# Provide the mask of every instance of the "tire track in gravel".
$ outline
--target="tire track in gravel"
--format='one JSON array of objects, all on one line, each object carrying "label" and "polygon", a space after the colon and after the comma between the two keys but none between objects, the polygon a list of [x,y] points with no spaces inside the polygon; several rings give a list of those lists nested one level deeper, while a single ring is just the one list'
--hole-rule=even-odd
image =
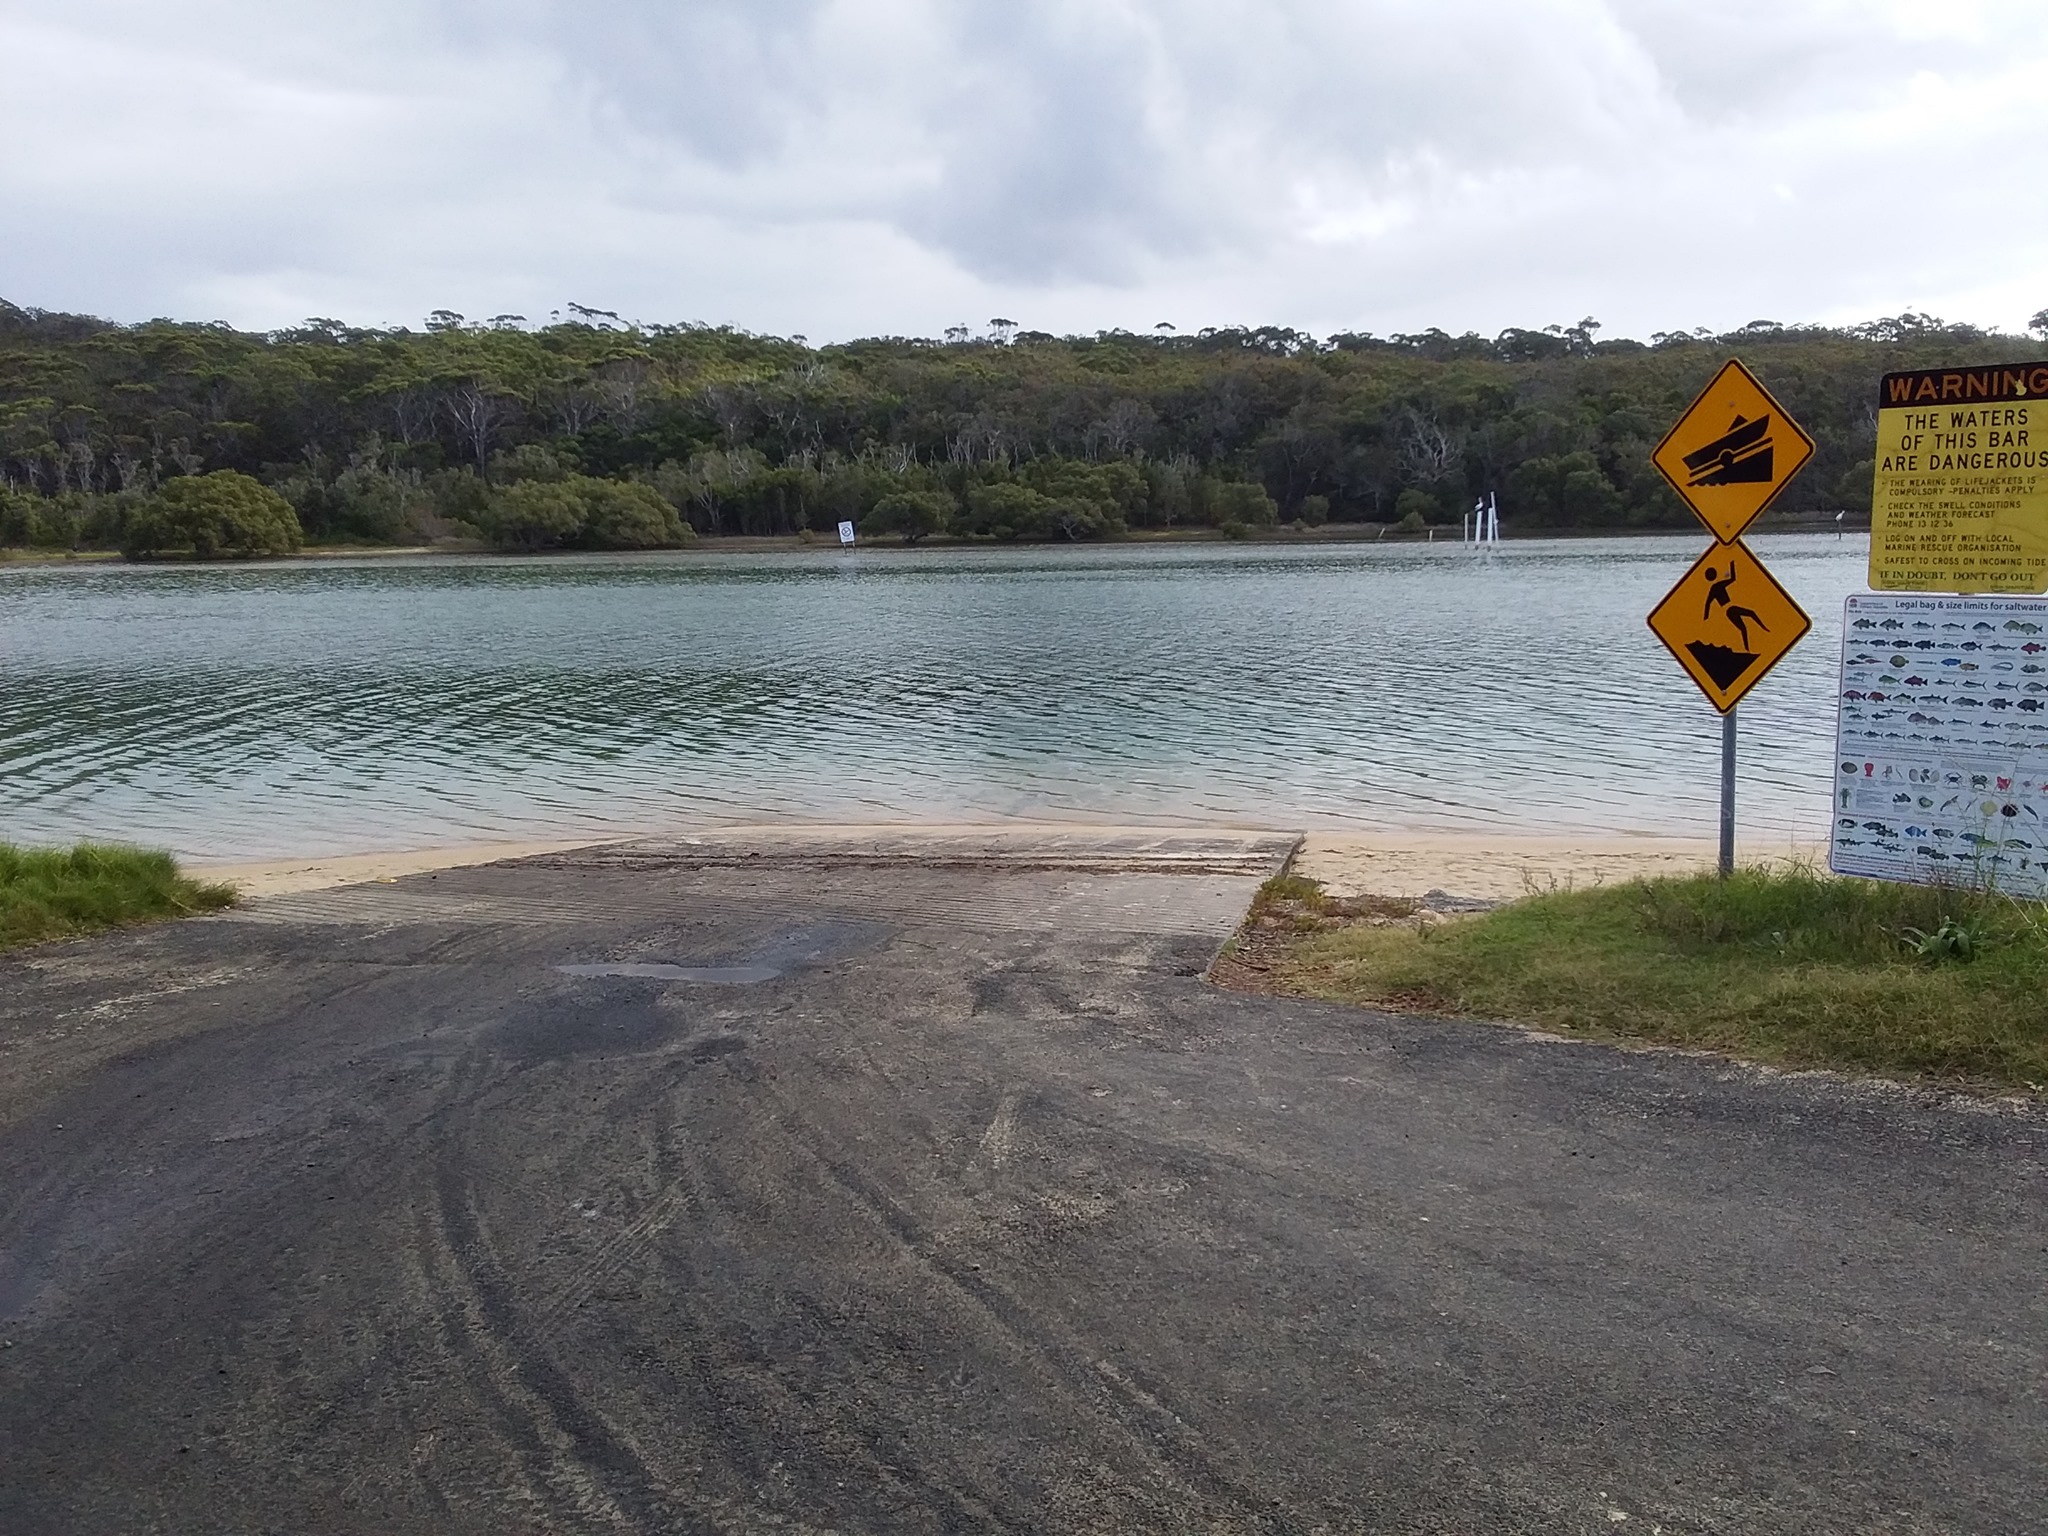
[{"label": "tire track in gravel", "polygon": [[1243,1477],[1226,1470],[1188,1418],[1168,1403],[1162,1387],[1148,1389],[1093,1350],[1085,1338],[1041,1317],[981,1273],[934,1250],[916,1216],[854,1164],[821,1129],[769,1083],[760,1089],[792,1143],[896,1244],[906,1257],[940,1281],[964,1308],[988,1320],[1015,1349],[1036,1361],[1142,1461],[1159,1466],[1192,1495],[1234,1506],[1257,1531],[1284,1531],[1289,1527],[1273,1515],[1274,1500]]}]

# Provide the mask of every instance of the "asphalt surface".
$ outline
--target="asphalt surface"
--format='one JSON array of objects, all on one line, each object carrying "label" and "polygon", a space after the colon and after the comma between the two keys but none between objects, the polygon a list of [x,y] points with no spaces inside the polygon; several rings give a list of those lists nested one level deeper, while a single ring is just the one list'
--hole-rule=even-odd
[{"label": "asphalt surface", "polygon": [[596,851],[263,903],[238,913],[0,958],[0,1532],[668,1532],[722,1531],[2027,1532],[2048,1528],[2048,1124],[2038,1110],[1219,991],[1200,973],[1284,844],[1071,839],[1052,844],[748,850],[705,843]]}]

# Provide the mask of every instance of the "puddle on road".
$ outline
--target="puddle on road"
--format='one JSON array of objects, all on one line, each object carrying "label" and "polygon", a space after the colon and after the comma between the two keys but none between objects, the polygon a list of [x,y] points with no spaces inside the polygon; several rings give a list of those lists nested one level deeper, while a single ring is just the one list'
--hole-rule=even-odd
[{"label": "puddle on road", "polygon": [[600,961],[555,965],[554,970],[567,975],[594,978],[636,978],[737,986],[760,984],[855,953],[872,949],[882,942],[887,932],[876,925],[854,921],[826,921],[780,931],[765,944],[726,964],[693,965],[638,961]]},{"label": "puddle on road", "polygon": [[559,964],[555,969],[568,975],[588,977],[627,977],[665,979],[724,985],[752,985],[775,979],[785,973],[779,968],[763,964],[723,966],[686,966],[650,963]]}]

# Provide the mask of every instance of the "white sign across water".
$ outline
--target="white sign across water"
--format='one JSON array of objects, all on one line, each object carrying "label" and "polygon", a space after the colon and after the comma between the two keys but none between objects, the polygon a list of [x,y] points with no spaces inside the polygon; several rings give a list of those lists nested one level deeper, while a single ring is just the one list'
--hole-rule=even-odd
[{"label": "white sign across water", "polygon": [[1846,598],[1830,867],[1840,873],[1894,880],[1990,885],[2019,895],[2048,896],[2048,599],[1867,593]]}]

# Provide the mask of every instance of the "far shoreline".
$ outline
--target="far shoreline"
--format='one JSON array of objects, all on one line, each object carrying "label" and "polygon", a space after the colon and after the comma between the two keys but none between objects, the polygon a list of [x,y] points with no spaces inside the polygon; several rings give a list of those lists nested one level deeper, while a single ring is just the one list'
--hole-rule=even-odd
[{"label": "far shoreline", "polygon": [[[933,535],[910,544],[896,535],[870,535],[847,547],[829,535],[700,535],[683,545],[641,550],[503,550],[482,543],[454,542],[426,545],[320,544],[283,554],[209,560],[162,558],[129,561],[119,550],[60,550],[0,546],[0,567],[103,564],[158,568],[233,567],[357,559],[492,558],[527,560],[598,556],[628,558],[656,555],[885,553],[907,555],[946,551],[1113,549],[1206,546],[1284,548],[1321,545],[1466,543],[1450,524],[1419,532],[1401,531],[1392,523],[1331,523],[1316,527],[1272,526],[1230,535],[1212,527],[1134,530],[1116,539],[1006,541]],[[1695,531],[1688,525],[1649,527],[1588,527],[1550,528],[1502,537],[1503,544],[1673,537]],[[1860,513],[1837,524],[1832,513],[1770,514],[1770,525],[1753,531],[1762,534],[1869,534],[1870,517]]]}]

